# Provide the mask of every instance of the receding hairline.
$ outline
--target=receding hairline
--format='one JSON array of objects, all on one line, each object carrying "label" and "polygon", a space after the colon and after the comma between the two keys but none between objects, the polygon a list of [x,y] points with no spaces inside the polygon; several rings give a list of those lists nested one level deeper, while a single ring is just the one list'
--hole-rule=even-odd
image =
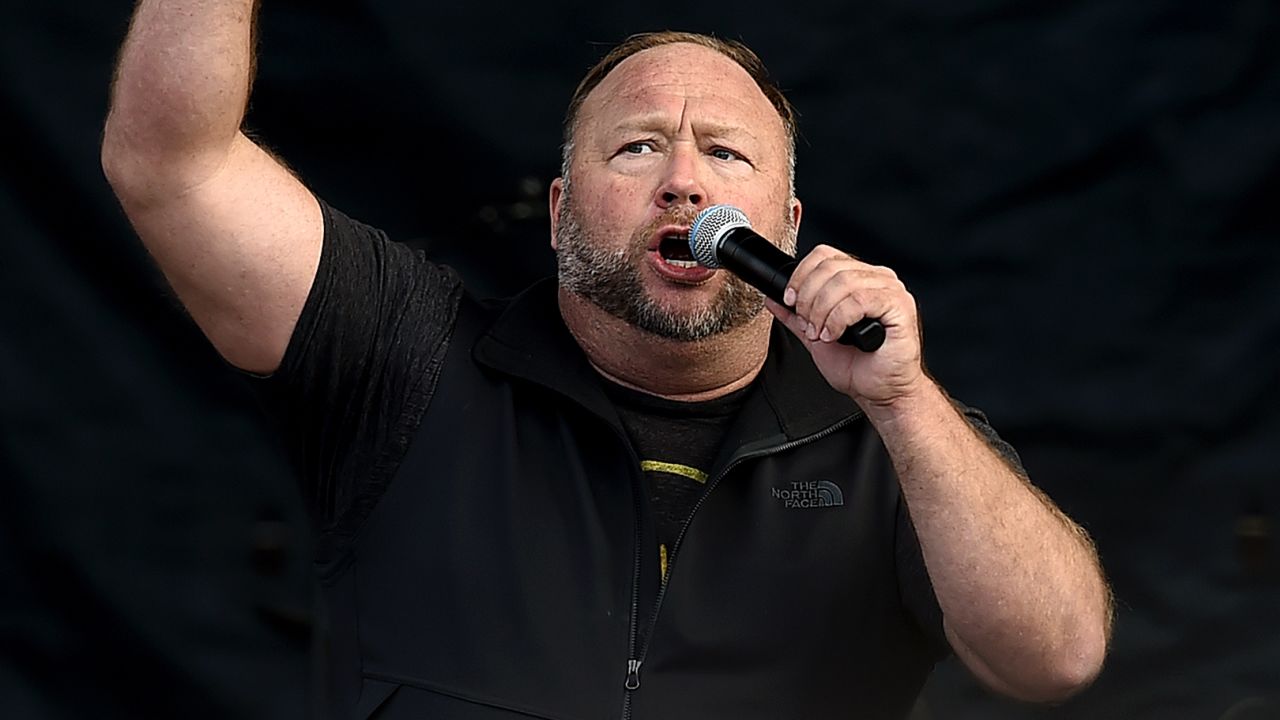
[{"label": "receding hairline", "polygon": [[632,35],[611,50],[591,68],[579,83],[566,110],[563,126],[562,174],[567,174],[574,143],[574,137],[585,101],[604,80],[620,65],[630,58],[649,50],[681,44],[707,48],[733,62],[751,78],[782,122],[788,153],[793,185],[796,135],[796,112],[781,90],[770,77],[761,59],[744,43],[696,33],[672,31]]},{"label": "receding hairline", "polygon": [[[619,98],[643,97],[653,90],[653,86],[632,84],[626,77],[628,73],[643,73],[647,71],[636,69],[635,64],[642,63],[650,58],[651,54],[664,51],[677,53],[681,48],[692,49],[697,53],[702,53],[709,59],[714,58],[726,63],[724,72],[739,72],[742,79],[758,92],[758,99],[771,106],[772,104],[747,71],[730,58],[710,48],[692,43],[682,42],[668,44],[639,51],[621,61],[586,94],[578,105],[574,131],[581,130],[584,122],[600,110],[599,92],[606,91]],[[775,110],[773,115],[778,121],[784,135],[788,132],[785,121]],[[652,114],[659,117],[662,113],[655,110]],[[721,72],[717,68],[713,73]],[[636,120],[643,121],[643,116]]]}]

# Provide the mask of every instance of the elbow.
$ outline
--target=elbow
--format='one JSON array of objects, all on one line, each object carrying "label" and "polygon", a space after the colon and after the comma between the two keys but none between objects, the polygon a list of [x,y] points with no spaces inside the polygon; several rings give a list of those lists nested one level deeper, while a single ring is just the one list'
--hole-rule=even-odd
[{"label": "elbow", "polygon": [[109,115],[103,129],[100,140],[99,157],[101,167],[107,180],[113,187],[118,176],[122,158],[122,152],[120,140],[113,124],[112,117]]},{"label": "elbow", "polygon": [[1015,696],[1025,701],[1051,703],[1062,702],[1088,688],[1100,674],[1104,663],[1107,647],[1105,632],[1100,631],[1088,637],[1083,637],[1058,651],[1041,669],[1034,681],[1027,683]]},{"label": "elbow", "polygon": [[1056,697],[1048,698],[1052,701],[1064,700],[1079,693],[1091,685],[1101,673],[1109,647],[1113,620],[1113,608],[1109,597],[1095,609],[1079,620],[1076,632],[1072,634],[1072,639],[1057,653],[1049,675],[1052,679]]},{"label": "elbow", "polygon": [[120,128],[118,119],[109,116],[103,130],[100,149],[100,164],[106,180],[118,197],[123,201],[130,188],[137,185],[139,161],[138,153],[131,149]]},{"label": "elbow", "polygon": [[1093,652],[1087,651],[1076,656],[1065,659],[1047,673],[1048,681],[1042,689],[1039,698],[1028,698],[1044,702],[1061,702],[1081,692],[1092,684],[1101,671],[1103,663],[1103,651]]},{"label": "elbow", "polygon": [[1020,701],[1036,703],[1059,703],[1077,694],[1090,685],[1100,673],[1106,655],[1107,635],[1104,624],[1099,623],[1096,632],[1080,632],[1070,640],[1035,646],[1023,644],[1021,649],[1005,653],[993,653],[986,659],[979,655],[952,632],[948,633],[953,647],[963,662],[981,683],[994,692]]},{"label": "elbow", "polygon": [[140,131],[127,117],[118,117],[114,111],[108,118],[103,130],[99,158],[103,174],[113,192],[129,214],[146,209],[177,195],[185,188],[195,184],[194,179],[199,171],[208,171],[199,163],[206,158],[194,148],[175,149],[160,136]]},{"label": "elbow", "polygon": [[1100,621],[1094,625],[1088,636],[1079,642],[1058,670],[1058,675],[1065,698],[1074,695],[1091,685],[1102,671],[1108,648],[1109,632],[1108,623]]},{"label": "elbow", "polygon": [[174,128],[159,109],[153,110],[154,117],[150,117],[135,107],[113,107],[104,124],[101,140],[99,158],[105,178],[119,199],[128,206],[145,206],[156,200],[170,197],[191,183],[198,172],[208,172],[210,167],[217,165],[225,155],[225,149],[220,155],[212,143],[195,141]]},{"label": "elbow", "polygon": [[108,135],[104,134],[100,152],[100,162],[103,173],[109,185],[118,195],[125,182],[124,157],[116,141]]}]

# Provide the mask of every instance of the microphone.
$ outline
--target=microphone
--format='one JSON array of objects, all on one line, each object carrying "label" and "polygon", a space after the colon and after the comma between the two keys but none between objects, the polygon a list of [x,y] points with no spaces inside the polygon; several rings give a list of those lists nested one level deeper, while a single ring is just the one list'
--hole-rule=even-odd
[{"label": "microphone", "polygon": [[[738,208],[728,205],[714,205],[698,213],[691,227],[688,239],[692,256],[702,265],[712,269],[723,267],[762,292],[780,305],[785,305],[783,298],[789,280],[799,262],[753,231],[746,215]],[[864,318],[846,329],[837,341],[841,344],[852,345],[865,352],[874,352],[883,344],[885,337],[884,327],[878,319]]]}]

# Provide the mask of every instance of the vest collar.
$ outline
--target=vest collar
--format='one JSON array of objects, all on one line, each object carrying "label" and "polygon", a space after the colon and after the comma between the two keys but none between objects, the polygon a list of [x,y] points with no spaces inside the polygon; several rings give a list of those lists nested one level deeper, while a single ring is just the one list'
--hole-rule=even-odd
[{"label": "vest collar", "polygon": [[[620,427],[618,416],[600,384],[604,382],[566,327],[559,312],[556,281],[551,277],[535,284],[511,300],[472,349],[476,362],[505,374],[551,389],[572,399],[590,411]],[[816,368],[804,346],[776,321],[770,333],[770,350],[764,366],[745,402],[739,419],[729,433],[738,441],[730,446],[768,441],[789,442],[812,435],[861,412],[850,398],[832,389]]]}]

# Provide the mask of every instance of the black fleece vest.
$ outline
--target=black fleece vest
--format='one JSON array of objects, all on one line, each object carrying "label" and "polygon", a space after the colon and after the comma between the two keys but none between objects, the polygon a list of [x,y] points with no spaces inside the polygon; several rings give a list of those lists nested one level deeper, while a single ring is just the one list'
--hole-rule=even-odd
[{"label": "black fleece vest", "polygon": [[332,619],[336,702],[356,717],[400,718],[597,720],[626,717],[649,720],[905,717],[940,651],[904,603],[895,559],[900,492],[879,439],[851,401],[827,387],[803,348],[775,327],[768,362],[747,400],[674,557],[666,589],[659,591],[657,544],[641,491],[639,463],[593,371],[559,318],[554,284],[540,284],[505,306],[486,306],[464,298],[441,374],[421,379],[435,390],[404,459],[347,555],[324,579]]}]

